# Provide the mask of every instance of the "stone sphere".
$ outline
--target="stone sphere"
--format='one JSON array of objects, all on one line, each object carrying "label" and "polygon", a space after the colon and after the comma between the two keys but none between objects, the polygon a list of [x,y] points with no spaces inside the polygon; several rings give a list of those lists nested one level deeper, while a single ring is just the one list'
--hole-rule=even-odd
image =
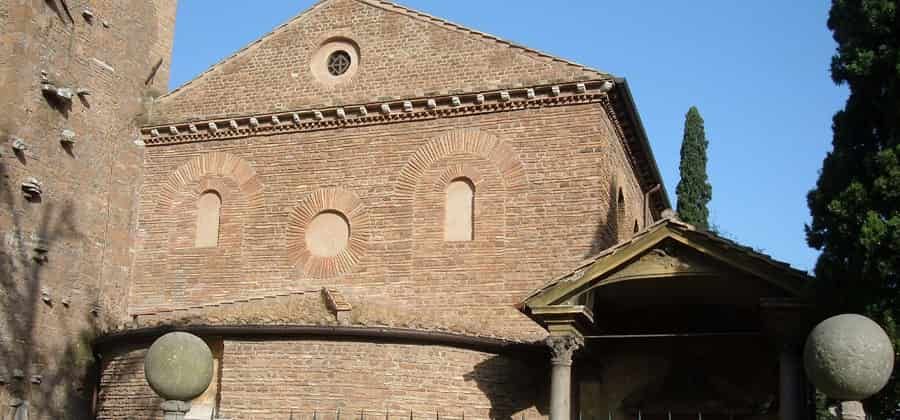
[{"label": "stone sphere", "polygon": [[894,365],[894,353],[890,339],[882,328],[869,318],[854,314],[844,314],[827,319],[816,326],[807,338],[803,354],[805,370],[811,382],[821,391],[830,397],[841,400],[852,401],[864,400],[882,389],[889,380]]},{"label": "stone sphere", "polygon": [[167,400],[189,401],[203,393],[210,384],[213,374],[213,359],[211,350],[203,340],[195,335],[183,332],[173,332],[164,335],[156,340],[151,346],[144,359],[145,375],[150,386],[158,395]]}]

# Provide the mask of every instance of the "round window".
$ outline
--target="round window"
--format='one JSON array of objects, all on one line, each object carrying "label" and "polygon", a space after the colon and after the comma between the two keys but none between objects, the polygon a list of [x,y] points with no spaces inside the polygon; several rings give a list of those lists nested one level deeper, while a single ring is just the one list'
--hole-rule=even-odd
[{"label": "round window", "polygon": [[326,85],[332,86],[349,81],[359,69],[361,63],[358,45],[351,40],[344,38],[333,38],[322,45],[316,50],[310,58],[310,69],[317,81]]},{"label": "round window", "polygon": [[332,76],[340,76],[347,72],[351,65],[351,58],[350,54],[342,50],[333,52],[328,58],[327,69]]}]

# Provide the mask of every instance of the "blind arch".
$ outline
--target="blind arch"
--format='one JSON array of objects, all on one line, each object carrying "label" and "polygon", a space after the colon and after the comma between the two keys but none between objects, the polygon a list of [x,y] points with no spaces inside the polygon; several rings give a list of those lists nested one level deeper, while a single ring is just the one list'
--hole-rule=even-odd
[{"label": "blind arch", "polygon": [[616,218],[615,222],[618,241],[623,241],[628,239],[630,234],[627,228],[627,213],[625,197],[622,188],[618,188],[616,204]]},{"label": "blind arch", "polygon": [[197,202],[197,213],[195,243],[195,247],[217,247],[219,234],[222,201],[220,195],[215,190],[210,190],[202,193]]},{"label": "blind arch", "polygon": [[452,180],[446,188],[445,214],[444,235],[446,241],[471,241],[474,237],[474,211],[475,189],[474,185],[470,179],[463,177]]}]

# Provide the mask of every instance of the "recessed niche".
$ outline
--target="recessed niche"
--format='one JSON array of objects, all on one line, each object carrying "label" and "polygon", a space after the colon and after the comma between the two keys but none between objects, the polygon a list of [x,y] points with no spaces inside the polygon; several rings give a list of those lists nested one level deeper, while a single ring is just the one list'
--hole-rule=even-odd
[{"label": "recessed niche", "polygon": [[195,240],[195,247],[216,247],[218,242],[221,207],[221,198],[217,192],[211,190],[203,193],[197,202],[197,214]]},{"label": "recessed niche", "polygon": [[467,178],[456,178],[448,186],[446,190],[445,217],[445,241],[473,241],[474,198],[475,191],[473,183]]},{"label": "recessed niche", "polygon": [[305,238],[307,247],[312,255],[320,257],[333,257],[338,255],[345,250],[348,244],[350,236],[350,226],[348,221],[344,215],[337,211],[331,210],[327,210],[316,215],[310,222],[306,230],[306,234]]},{"label": "recessed niche", "polygon": [[305,196],[290,213],[286,234],[288,256],[292,264],[302,275],[317,278],[326,278],[338,276],[350,272],[365,254],[370,233],[370,221],[362,201],[352,192],[336,188],[327,188],[315,191]]}]

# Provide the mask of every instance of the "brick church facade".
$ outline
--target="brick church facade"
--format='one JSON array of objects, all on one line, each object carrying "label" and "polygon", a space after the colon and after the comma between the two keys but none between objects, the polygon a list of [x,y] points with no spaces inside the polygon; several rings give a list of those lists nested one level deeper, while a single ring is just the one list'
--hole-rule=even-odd
[{"label": "brick church facade", "polygon": [[5,100],[17,113],[3,117],[3,135],[35,145],[3,156],[9,205],[4,210],[5,302],[0,416],[29,404],[33,418],[55,418],[160,419],[159,402],[144,380],[142,358],[153,339],[174,329],[203,336],[215,354],[214,384],[192,403],[191,419],[367,418],[646,418],[805,418],[806,387],[797,359],[807,276],[761,254],[685,224],[665,212],[669,202],[626,80],[381,0],[324,0],[172,92],[160,96],[167,82],[175,0],[148,2],[128,11],[113,2],[4,2],[1,16],[14,24],[2,47],[20,62],[4,62],[3,91],[22,94]]}]

